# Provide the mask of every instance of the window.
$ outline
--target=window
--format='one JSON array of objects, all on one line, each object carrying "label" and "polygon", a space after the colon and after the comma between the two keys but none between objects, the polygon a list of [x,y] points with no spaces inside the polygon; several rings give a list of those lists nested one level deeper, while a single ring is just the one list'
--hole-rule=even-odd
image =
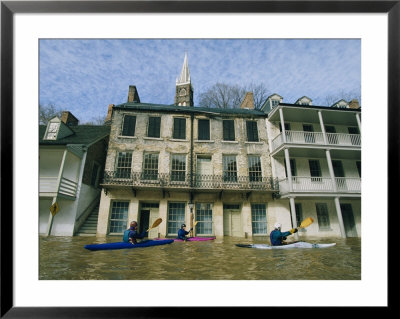
[{"label": "window", "polygon": [[186,119],[184,118],[174,118],[174,122],[173,137],[175,139],[185,139],[186,137]]},{"label": "window", "polygon": [[279,101],[277,100],[273,100],[271,101],[272,107],[276,107],[279,103]]},{"label": "window", "polygon": [[178,231],[180,228],[182,223],[185,223],[185,203],[169,203],[168,205],[168,209],[167,230],[167,234],[169,235],[173,235],[171,234],[177,235]]},{"label": "window", "polygon": [[313,133],[314,132],[313,127],[312,125],[307,124],[303,124],[304,138],[305,142],[308,143],[315,143],[315,137]]},{"label": "window", "polygon": [[196,233],[202,235],[211,235],[212,233],[212,204],[208,203],[196,203],[196,221],[198,222],[196,226]]},{"label": "window", "polygon": [[257,182],[262,181],[262,176],[261,161],[260,156],[250,155],[252,156],[248,156],[249,178],[250,182]]},{"label": "window", "polygon": [[171,164],[171,181],[185,181],[186,169],[186,155],[182,155],[174,154],[172,155]]},{"label": "window", "polygon": [[148,137],[160,138],[160,131],[161,117],[149,117],[148,130]]},{"label": "window", "polygon": [[129,202],[125,201],[115,201],[113,202],[112,202],[110,218],[110,224],[109,233],[119,234],[123,232],[123,231],[127,229],[127,225],[128,213]]},{"label": "window", "polygon": [[223,181],[226,182],[237,182],[237,170],[236,155],[223,155]]},{"label": "window", "polygon": [[159,203],[141,203],[141,209],[148,209],[155,208],[159,208]]},{"label": "window", "polygon": [[312,183],[313,182],[322,182],[320,164],[318,160],[309,160],[309,166],[311,178]]},{"label": "window", "polygon": [[228,210],[239,210],[240,208],[240,204],[224,204],[223,207],[224,211],[226,208],[226,210],[230,209]]},{"label": "window", "polygon": [[356,161],[356,164],[359,176],[361,179],[361,161]]},{"label": "window", "polygon": [[327,205],[326,203],[316,203],[317,216],[319,228],[321,230],[330,230],[330,222],[328,210]]},{"label": "window", "polygon": [[117,156],[117,160],[116,175],[117,178],[130,178],[132,161],[132,152],[119,152]]},{"label": "window", "polygon": [[223,140],[226,141],[235,141],[234,121],[235,120],[223,120]]},{"label": "window", "polygon": [[134,136],[135,134],[136,116],[126,115],[124,117],[123,124],[122,135],[125,136]]},{"label": "window", "polygon": [[250,142],[257,142],[259,141],[258,136],[257,122],[255,121],[248,121],[246,122],[247,132],[247,140]]},{"label": "window", "polygon": [[265,235],[267,234],[267,230],[266,209],[266,205],[264,204],[253,204],[251,205],[252,217],[252,233],[255,234],[260,234]]},{"label": "window", "polygon": [[159,154],[157,153],[146,153],[145,155],[144,153],[143,170],[143,174],[142,178],[146,180],[157,180],[158,178],[158,160]]},{"label": "window", "polygon": [[[284,124],[285,130],[285,131],[289,131],[290,129],[290,123],[286,123]],[[282,126],[281,122],[279,122],[279,127],[281,133],[282,131]]]},{"label": "window", "polygon": [[90,184],[95,187],[97,187],[98,175],[100,167],[96,162],[93,162],[92,170],[91,175],[91,180]]},{"label": "window", "polygon": [[46,139],[53,139],[55,140],[57,136],[58,130],[60,126],[60,123],[58,122],[54,123],[51,123],[49,124],[47,134]]},{"label": "window", "polygon": [[198,140],[210,140],[210,123],[208,119],[199,119],[198,122]]}]

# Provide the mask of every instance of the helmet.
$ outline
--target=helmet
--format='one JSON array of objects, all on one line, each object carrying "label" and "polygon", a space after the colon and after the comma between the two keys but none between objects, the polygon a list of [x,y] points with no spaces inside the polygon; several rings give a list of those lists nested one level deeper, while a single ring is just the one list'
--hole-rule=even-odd
[{"label": "helmet", "polygon": [[275,223],[274,228],[278,229],[282,227],[281,223]]},{"label": "helmet", "polygon": [[181,227],[182,228],[186,227],[186,224],[182,224]]}]

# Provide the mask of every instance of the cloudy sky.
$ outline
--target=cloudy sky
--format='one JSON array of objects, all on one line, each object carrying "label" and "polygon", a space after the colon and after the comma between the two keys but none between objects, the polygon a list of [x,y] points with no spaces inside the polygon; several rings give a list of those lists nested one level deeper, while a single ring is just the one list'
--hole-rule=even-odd
[{"label": "cloudy sky", "polygon": [[62,40],[40,40],[40,54],[39,67],[40,103],[45,105],[52,103],[62,110],[69,110],[83,123],[106,115],[108,104],[118,104],[126,102],[129,85],[136,85],[141,101],[145,103],[174,104],[175,82],[181,71],[185,53],[187,52],[191,78],[194,89],[194,103],[198,106],[199,94],[217,82],[242,85],[263,83],[270,93],[277,93],[283,97],[283,102],[293,103],[299,98],[305,95],[313,99],[313,105],[325,105],[326,96],[339,96],[343,93],[351,93],[356,98],[361,96],[361,41],[333,39],[325,40],[306,39],[280,40],[250,39],[159,39],[114,39]]}]

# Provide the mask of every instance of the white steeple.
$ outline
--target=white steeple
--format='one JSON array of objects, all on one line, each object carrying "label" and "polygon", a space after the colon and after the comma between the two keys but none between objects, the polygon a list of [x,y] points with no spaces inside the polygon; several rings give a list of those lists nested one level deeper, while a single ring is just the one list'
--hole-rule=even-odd
[{"label": "white steeple", "polygon": [[187,52],[185,52],[185,56],[183,65],[182,70],[180,75],[179,80],[177,78],[176,83],[177,84],[181,84],[190,83],[190,74],[188,65]]}]

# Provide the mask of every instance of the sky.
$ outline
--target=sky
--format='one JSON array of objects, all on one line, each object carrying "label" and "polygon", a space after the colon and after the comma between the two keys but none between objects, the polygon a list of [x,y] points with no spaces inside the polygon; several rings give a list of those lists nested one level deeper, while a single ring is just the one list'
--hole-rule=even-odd
[{"label": "sky", "polygon": [[109,104],[121,104],[127,101],[129,85],[136,85],[142,103],[174,104],[176,80],[180,75],[186,51],[194,94],[194,105],[198,106],[200,94],[216,83],[244,86],[251,83],[264,84],[270,94],[276,93],[282,96],[284,103],[293,103],[302,96],[307,96],[312,99],[313,105],[326,105],[326,96],[339,96],[342,92],[355,94],[354,98],[361,97],[361,41],[357,39],[41,39],[39,43],[39,103],[43,105],[54,104],[57,108],[72,112],[82,123],[105,117]]}]

